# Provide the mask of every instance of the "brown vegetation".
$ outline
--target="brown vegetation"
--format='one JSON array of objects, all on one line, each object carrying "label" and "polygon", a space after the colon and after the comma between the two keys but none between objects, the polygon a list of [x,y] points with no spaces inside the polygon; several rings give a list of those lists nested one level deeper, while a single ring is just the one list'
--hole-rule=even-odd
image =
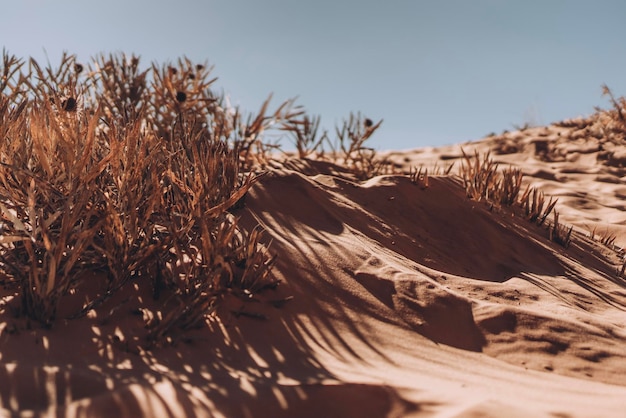
[{"label": "brown vegetation", "polygon": [[[64,55],[59,68],[42,68],[35,60],[23,61],[4,52],[0,85],[0,211],[3,219],[0,241],[0,272],[2,283],[14,291],[20,301],[19,313],[51,327],[63,299],[88,285],[99,290],[85,296],[84,304],[66,315],[72,319],[85,315],[132,281],[149,281],[155,298],[164,298],[163,311],[148,314],[148,344],[168,339],[171,332],[195,327],[214,311],[225,293],[247,298],[259,290],[276,285],[270,274],[275,258],[261,241],[263,231],[258,227],[248,231],[239,225],[236,211],[278,146],[263,142],[264,131],[274,127],[291,135],[301,159],[316,153],[319,158],[340,159],[360,180],[383,172],[385,164],[377,159],[375,151],[362,145],[381,124],[352,114],[338,131],[337,145],[331,143],[326,132],[317,138],[320,117],[310,117],[290,99],[271,111],[269,97],[256,115],[245,116],[212,92],[211,67],[181,59],[175,64],[141,69],[139,56],[101,55],[88,67],[76,62],[74,56]],[[326,143],[334,150],[330,155],[323,147]],[[95,278],[85,272],[104,272]]]},{"label": "brown vegetation", "polygon": [[[65,56],[58,70],[40,68],[33,59],[26,63],[4,53],[0,103],[0,208],[3,220],[0,254],[2,281],[19,295],[22,313],[48,326],[54,321],[61,300],[90,280],[104,280],[95,287],[102,290],[88,297],[78,311],[68,314],[72,317],[84,315],[132,280],[151,280],[155,295],[166,296],[165,312],[150,324],[150,337],[157,341],[173,330],[192,327],[211,313],[222,294],[254,292],[273,280],[269,276],[274,258],[260,241],[262,230],[245,231],[230,211],[258,178],[250,172],[245,152],[266,121],[262,115],[243,125],[237,112],[230,113],[209,88],[209,68],[181,59],[176,67],[166,66],[140,71],[138,56],[100,56],[87,71],[70,56]],[[83,273],[96,270],[106,273],[98,279]]]},{"label": "brown vegetation", "polygon": [[565,247],[569,246],[573,227],[568,228],[559,223],[559,216],[555,208],[557,201],[550,199],[544,209],[545,198],[542,192],[528,185],[520,197],[523,175],[521,170],[513,167],[498,170],[498,164],[491,159],[488,152],[481,157],[476,151],[473,159],[462,150],[465,163],[461,165],[459,173],[464,185],[468,197],[477,201],[485,201],[498,207],[506,207],[521,208],[525,218],[539,226],[543,226],[550,213],[554,213],[554,221],[548,227],[549,239]]}]

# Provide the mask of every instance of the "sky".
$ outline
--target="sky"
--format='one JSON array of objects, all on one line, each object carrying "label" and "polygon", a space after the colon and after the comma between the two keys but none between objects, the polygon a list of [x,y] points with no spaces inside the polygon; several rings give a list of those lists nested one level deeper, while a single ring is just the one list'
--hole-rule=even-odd
[{"label": "sky", "polygon": [[22,58],[34,57],[39,63],[58,62],[63,51],[76,55],[79,62],[87,62],[100,53],[140,54],[142,64],[173,62],[184,55],[195,62],[214,64],[215,89],[228,95],[233,104],[253,113],[272,92],[274,106],[293,96],[312,115],[321,115],[323,127],[331,130],[352,112],[359,112],[375,121],[384,121],[368,144],[378,150],[399,150],[460,143],[527,124],[541,125],[592,113],[595,107],[610,107],[608,99],[602,96],[601,86],[606,83],[618,97],[626,94],[626,1],[620,0],[387,0],[175,0],[15,0],[4,2],[0,16],[0,39],[7,52]]}]

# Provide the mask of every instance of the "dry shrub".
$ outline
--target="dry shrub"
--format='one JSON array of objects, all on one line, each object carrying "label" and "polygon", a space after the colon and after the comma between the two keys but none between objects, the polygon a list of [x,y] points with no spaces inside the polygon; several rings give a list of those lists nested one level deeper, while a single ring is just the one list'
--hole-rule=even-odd
[{"label": "dry shrub", "polygon": [[391,173],[391,163],[385,158],[380,158],[375,149],[365,146],[365,142],[369,140],[382,123],[382,120],[375,124],[371,119],[363,117],[360,113],[355,114],[351,113],[348,119],[344,119],[342,125],[335,127],[336,139],[332,142],[327,131],[319,132],[320,116],[310,116],[300,111],[285,115],[279,129],[287,133],[288,139],[295,145],[298,158],[304,159],[312,156],[317,159],[330,160],[348,169],[357,180],[366,180],[378,175]]},{"label": "dry shrub", "polygon": [[543,193],[537,189],[527,186],[526,190],[520,199],[519,203],[523,210],[526,218],[531,222],[535,223],[540,226],[543,225],[546,219],[553,210],[558,200],[553,200],[551,196],[546,206],[544,209],[545,197]]},{"label": "dry shrub", "polygon": [[365,143],[382,124],[382,120],[376,123],[369,119],[364,117],[359,113],[355,114],[350,114],[349,118],[343,121],[341,128],[337,126],[335,130],[337,137],[332,151],[342,165],[346,167],[360,180],[368,179],[378,175],[386,174],[390,173],[390,163],[385,159],[380,159],[374,149],[365,146]]},{"label": "dry shrub", "polygon": [[247,170],[246,154],[272,121],[290,112],[291,101],[266,118],[267,102],[258,116],[250,116],[244,125],[237,110],[227,109],[211,91],[210,69],[183,59],[175,66],[154,66],[142,72],[137,56],[100,56],[88,72],[70,56],[64,55],[59,69],[42,68],[32,59],[25,74],[22,62],[4,53],[0,89],[0,207],[3,223],[0,238],[0,272],[4,283],[14,288],[21,301],[22,313],[47,325],[53,324],[60,299],[77,289],[87,277],[83,272],[96,269],[106,272],[100,286],[106,290],[88,300],[72,317],[80,316],[102,303],[131,280],[151,279],[155,297],[167,296],[162,312],[153,312],[149,330],[150,344],[157,343],[175,330],[189,329],[210,315],[224,292],[246,297],[275,283],[270,274],[275,259],[261,242],[261,229],[244,230],[230,212],[258,178]]},{"label": "dry shrub", "polygon": [[602,87],[603,95],[609,96],[613,108],[608,110],[597,109],[599,115],[599,119],[604,129],[604,133],[609,139],[616,140],[620,142],[626,140],[626,98],[622,97],[616,98],[608,86],[604,85]]},{"label": "dry shrub", "polygon": [[467,155],[462,148],[462,152],[465,160],[465,164],[461,163],[459,175],[462,178],[467,197],[473,200],[479,201],[484,200],[490,200],[493,194],[492,191],[495,183],[493,178],[496,174],[497,164],[490,160],[489,153],[485,154],[482,160],[481,160],[477,151],[475,152],[474,159]]},{"label": "dry shrub", "polygon": [[568,228],[558,222],[558,212],[554,209],[557,201],[551,198],[546,206],[544,194],[535,188],[527,187],[520,197],[520,193],[523,176],[520,169],[510,168],[499,171],[497,163],[490,159],[489,152],[482,157],[476,151],[473,158],[468,156],[463,150],[464,161],[460,169],[460,176],[463,182],[468,197],[477,201],[485,201],[498,207],[511,207],[514,211],[521,209],[523,216],[531,222],[540,226],[544,225],[550,213],[554,213],[554,221],[548,228],[549,239],[565,247],[569,247],[573,227]]},{"label": "dry shrub", "polygon": [[464,161],[461,166],[460,173],[468,197],[478,201],[485,200],[500,206],[510,206],[516,203],[521,188],[522,176],[521,170],[517,169],[511,167],[502,171],[498,171],[498,164],[491,160],[489,152],[482,157],[482,160],[476,151],[473,159],[462,150]]}]

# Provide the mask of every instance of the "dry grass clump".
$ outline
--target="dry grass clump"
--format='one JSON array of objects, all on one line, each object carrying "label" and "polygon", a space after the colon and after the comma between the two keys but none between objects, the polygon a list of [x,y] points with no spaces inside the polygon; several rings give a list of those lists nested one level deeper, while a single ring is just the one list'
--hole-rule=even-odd
[{"label": "dry grass clump", "polygon": [[337,137],[335,145],[332,146],[333,150],[333,155],[337,158],[339,163],[350,169],[358,179],[363,180],[379,175],[390,173],[390,163],[385,159],[380,159],[374,149],[365,146],[365,142],[369,139],[380,126],[383,120],[375,123],[370,119],[364,117],[358,113],[356,115],[350,114],[349,118],[343,121],[342,126],[335,129]]},{"label": "dry grass clump", "polygon": [[429,176],[428,169],[423,167],[415,168],[411,167],[409,174],[409,178],[413,184],[418,186],[423,189],[427,189],[429,186]]},{"label": "dry grass clump", "polygon": [[519,204],[522,208],[525,216],[529,221],[535,223],[540,226],[544,224],[545,221],[553,210],[558,200],[553,200],[551,196],[545,208],[545,197],[543,193],[535,188],[531,188],[527,186],[526,190],[519,200]]},{"label": "dry grass clump", "polygon": [[617,239],[617,235],[610,232],[608,228],[602,233],[596,235],[597,227],[594,227],[590,232],[589,236],[592,240],[596,240],[607,247],[612,249],[616,249],[615,240]]},{"label": "dry grass clump", "polygon": [[465,162],[461,165],[460,173],[468,197],[478,201],[485,200],[500,206],[510,206],[515,203],[521,188],[522,176],[521,170],[513,168],[508,168],[502,171],[498,171],[498,164],[491,160],[489,152],[481,158],[476,151],[473,159],[462,150]]},{"label": "dry grass clump", "polygon": [[562,224],[560,224],[558,219],[559,215],[557,211],[554,211],[554,219],[553,223],[549,226],[549,236],[550,240],[555,242],[560,245],[566,248],[568,247],[571,241],[571,234],[573,230],[573,226],[567,227]]},{"label": "dry grass clump", "polygon": [[626,139],[626,98],[622,97],[616,98],[608,86],[604,85],[602,87],[603,94],[609,97],[613,108],[608,110],[602,110],[598,109],[600,122],[604,129],[604,135],[609,139],[623,143]]},{"label": "dry grass clump", "polygon": [[[228,109],[210,90],[209,68],[182,59],[175,65],[139,70],[139,57],[100,56],[87,71],[70,56],[64,56],[59,69],[41,68],[33,59],[27,64],[4,52],[0,80],[0,210],[3,222],[0,237],[0,276],[3,283],[16,291],[21,313],[48,326],[54,322],[62,299],[83,286],[85,280],[103,280],[95,287],[103,290],[85,296],[85,303],[68,316],[81,316],[108,299],[131,280],[150,280],[156,297],[166,297],[163,308],[148,325],[150,343],[160,341],[176,330],[191,328],[211,314],[224,293],[247,296],[275,283],[270,274],[274,258],[261,242],[262,230],[245,231],[230,212],[258,178],[247,169],[246,153],[269,122],[264,115],[249,117],[249,124],[242,123],[239,112]],[[96,270],[104,272],[101,279],[83,273]]]},{"label": "dry grass clump", "polygon": [[433,175],[436,176],[448,176],[454,166],[454,162],[451,164],[447,165],[447,167],[440,167],[436,164],[429,172],[428,168],[421,166],[419,168],[415,167],[411,167],[408,174],[409,178],[413,184],[418,186],[423,189],[427,189],[429,186],[429,176]]},{"label": "dry grass clump", "polygon": [[298,158],[313,158],[332,161],[348,169],[357,180],[365,180],[380,175],[392,173],[392,166],[386,158],[380,158],[375,149],[366,146],[365,144],[382,124],[382,120],[376,123],[360,114],[350,114],[348,119],[344,119],[341,126],[335,126],[336,139],[331,140],[327,130],[319,134],[320,118],[306,115],[303,111],[284,118],[280,129],[286,133],[291,141],[295,146]]},{"label": "dry grass clump", "polygon": [[498,170],[498,164],[491,159],[489,153],[481,156],[476,152],[472,158],[463,151],[464,160],[459,173],[462,180],[468,197],[477,201],[485,201],[498,208],[509,207],[515,210],[521,210],[522,215],[531,222],[540,226],[544,225],[549,215],[553,212],[554,218],[552,223],[548,225],[548,231],[549,239],[564,247],[568,247],[571,241],[572,226],[568,228],[559,223],[559,216],[555,208],[557,201],[551,198],[546,205],[544,194],[537,189],[527,186],[524,193],[520,194],[523,177],[521,170],[510,167],[503,170]]}]

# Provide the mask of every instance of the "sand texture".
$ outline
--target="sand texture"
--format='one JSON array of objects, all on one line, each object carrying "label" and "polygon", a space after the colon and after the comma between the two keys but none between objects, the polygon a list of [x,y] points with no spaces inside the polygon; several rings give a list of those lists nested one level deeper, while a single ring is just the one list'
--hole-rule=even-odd
[{"label": "sand texture", "polygon": [[[384,175],[359,183],[331,163],[295,160],[276,164],[249,192],[244,206],[236,212],[246,226],[262,225],[272,252],[278,256],[273,272],[282,284],[247,302],[226,298],[217,315],[206,327],[183,335],[172,345],[145,351],[138,342],[144,323],[136,308],[148,293],[140,286],[130,287],[84,319],[59,321],[49,330],[15,317],[10,303],[0,305],[0,416],[237,417],[618,417],[626,415],[626,280],[618,273],[623,263],[618,247],[626,245],[626,154],[615,143],[597,138],[584,120],[499,135],[460,145],[385,153],[400,173],[413,167],[442,168],[454,162],[453,175],[462,161],[462,153],[487,152],[503,166],[513,164],[525,173],[524,181],[557,198],[561,223],[575,227],[567,249],[548,239],[548,231],[505,209],[468,199],[458,176],[430,175],[427,187],[413,183],[407,175]],[[612,234],[616,239],[607,247],[600,240]]]}]

